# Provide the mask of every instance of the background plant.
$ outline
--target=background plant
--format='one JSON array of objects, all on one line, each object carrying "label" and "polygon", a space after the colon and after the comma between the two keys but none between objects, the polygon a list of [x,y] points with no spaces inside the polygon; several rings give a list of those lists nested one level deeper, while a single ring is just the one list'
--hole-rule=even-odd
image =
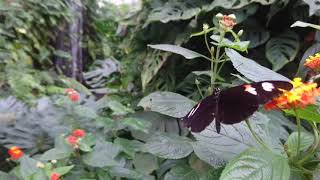
[{"label": "background plant", "polygon": [[[319,6],[312,1],[293,0],[275,1],[229,1],[225,3],[221,1],[166,1],[152,0],[133,5],[117,7],[113,5],[98,6],[97,1],[82,1],[84,26],[82,37],[83,66],[77,77],[81,83],[66,77],[71,68],[64,72],[57,69],[56,59],[72,63],[68,36],[61,36],[77,16],[70,10],[70,3],[66,1],[43,2],[31,0],[23,1],[1,1],[0,16],[0,67],[3,74],[0,79],[1,91],[1,124],[0,139],[1,145],[8,148],[14,145],[19,145],[26,155],[20,164],[20,171],[6,163],[0,176],[7,177],[13,175],[36,178],[50,175],[30,163],[40,160],[46,165],[50,166],[52,160],[59,159],[52,169],[62,167],[65,173],[59,172],[66,179],[75,177],[103,179],[109,177],[169,179],[218,179],[226,163],[231,161],[223,173],[222,178],[241,157],[261,157],[265,163],[257,164],[270,169],[282,165],[282,174],[277,173],[278,167],[270,177],[288,178],[288,173],[287,158],[277,154],[286,152],[295,153],[297,133],[293,133],[296,129],[292,116],[285,116],[280,112],[266,112],[262,110],[253,115],[249,121],[260,138],[276,153],[262,152],[257,150],[258,145],[251,135],[245,124],[226,126],[220,137],[211,127],[199,134],[189,134],[188,130],[182,127],[179,118],[186,114],[196,101],[209,94],[214,85],[225,88],[249,81],[257,81],[275,79],[287,80],[297,76],[307,79],[311,75],[303,65],[308,56],[319,52],[318,35],[313,28],[290,27],[296,20],[318,24],[317,19]],[[46,160],[41,160],[43,156],[58,149],[63,150],[65,139],[59,139],[61,134],[68,134],[78,128],[84,129],[95,138],[78,157],[71,151],[62,158],[53,156]],[[206,32],[209,46],[215,47],[214,51],[208,51],[204,39],[203,24],[208,24],[210,28],[219,26],[218,18],[212,18],[219,12],[225,14],[235,14],[237,22],[233,29],[235,35],[242,29],[243,33],[238,40],[231,32],[222,40],[212,35],[212,30]],[[305,144],[299,153],[303,154],[313,142],[312,127],[302,120],[301,144]],[[83,159],[85,156],[102,157],[94,149],[102,146],[110,152],[112,158],[99,161],[98,165]],[[300,118],[318,121],[317,104],[303,110]],[[178,46],[174,54],[150,48],[148,44],[169,44]],[[69,100],[63,88],[73,88],[80,93],[80,99],[75,103]],[[211,63],[215,64],[217,59],[211,58],[211,52],[221,58],[219,73],[212,73]],[[240,54],[232,49],[239,50],[242,41],[250,41],[247,52]],[[314,173],[316,179],[316,161],[303,166]],[[291,170],[291,177],[305,178],[301,171]],[[57,46],[58,37],[65,37],[61,42],[67,43],[64,49]],[[220,44],[221,53],[217,53],[217,43]],[[210,61],[201,59],[204,55],[209,57]],[[278,74],[264,67],[276,70]],[[137,105],[141,106],[147,111],[143,111]],[[274,157],[273,163],[268,161]],[[288,114],[295,115],[290,110]],[[233,145],[232,149],[225,147]]]}]

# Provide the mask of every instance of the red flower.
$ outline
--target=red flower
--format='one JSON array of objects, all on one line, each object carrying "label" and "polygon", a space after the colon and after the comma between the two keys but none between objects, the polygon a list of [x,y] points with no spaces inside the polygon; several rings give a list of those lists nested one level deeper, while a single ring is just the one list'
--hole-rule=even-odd
[{"label": "red flower", "polygon": [[66,139],[69,144],[72,145],[76,145],[78,142],[78,137],[72,136],[74,135],[69,135]]},{"label": "red flower", "polygon": [[80,138],[85,136],[86,134],[87,133],[83,130],[81,129],[77,129],[73,131],[72,134],[73,136],[78,137]]},{"label": "red flower", "polygon": [[50,180],[59,180],[59,179],[61,175],[59,173],[53,172],[50,177]]},{"label": "red flower", "polygon": [[19,148],[21,147],[15,146],[11,147],[8,151],[8,155],[9,154],[11,159],[13,160],[17,160],[23,156],[24,154],[24,152]]},{"label": "red flower", "polygon": [[71,101],[76,102],[80,99],[80,96],[78,92],[71,88],[67,88],[69,89],[65,89],[65,93],[66,92],[68,96]]}]

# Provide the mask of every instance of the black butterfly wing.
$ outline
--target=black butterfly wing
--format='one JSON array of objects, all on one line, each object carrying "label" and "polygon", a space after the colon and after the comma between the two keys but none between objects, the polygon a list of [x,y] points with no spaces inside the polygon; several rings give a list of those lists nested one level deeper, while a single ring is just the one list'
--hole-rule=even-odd
[{"label": "black butterfly wing", "polygon": [[218,108],[218,116],[217,121],[226,124],[233,124],[238,123],[246,119],[254,113],[258,109],[259,105],[266,103],[283,92],[279,89],[289,90],[293,87],[291,83],[284,81],[263,81],[259,82],[250,84],[246,84],[227,89],[221,92],[219,97]]},{"label": "black butterfly wing", "polygon": [[284,92],[280,90],[290,90],[294,87],[293,86],[290,82],[282,81],[262,81],[260,82],[250,84],[255,88],[257,92],[257,96],[259,104],[264,104],[268,102],[273,99],[273,98],[278,96]]},{"label": "black butterfly wing", "polygon": [[218,105],[218,116],[217,121],[218,121],[224,124],[233,124],[238,123],[244,120],[254,113],[258,108],[259,106],[257,96],[248,92],[244,90],[246,89],[242,86],[236,86],[223,91],[220,93]]},{"label": "black butterfly wing", "polygon": [[187,127],[191,127],[191,131],[194,132],[200,132],[206,128],[216,117],[218,105],[218,93],[214,93],[214,94],[205,98],[192,108],[188,114],[183,118],[183,124]]}]

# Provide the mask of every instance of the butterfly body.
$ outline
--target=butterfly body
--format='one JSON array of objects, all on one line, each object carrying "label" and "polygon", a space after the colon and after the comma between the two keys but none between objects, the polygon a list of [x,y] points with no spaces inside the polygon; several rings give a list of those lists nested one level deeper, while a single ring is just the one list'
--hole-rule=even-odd
[{"label": "butterfly body", "polygon": [[263,81],[250,84],[246,84],[234,87],[221,91],[220,89],[216,89],[213,94],[205,98],[192,108],[188,114],[183,118],[183,122],[186,127],[191,127],[191,132],[200,132],[206,128],[212,121],[216,121],[216,129],[219,134],[221,126],[220,123],[225,124],[233,124],[238,123],[246,119],[258,110],[260,104],[264,104],[282,93],[281,89],[285,90],[289,90],[293,88],[292,84],[288,82],[284,81]]}]

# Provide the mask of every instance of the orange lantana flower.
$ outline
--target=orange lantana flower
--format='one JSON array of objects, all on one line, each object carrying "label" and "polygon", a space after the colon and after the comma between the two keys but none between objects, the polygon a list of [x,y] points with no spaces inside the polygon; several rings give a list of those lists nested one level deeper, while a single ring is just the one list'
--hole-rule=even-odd
[{"label": "orange lantana flower", "polygon": [[9,154],[11,159],[13,160],[17,160],[21,158],[24,154],[24,152],[19,148],[21,147],[15,146],[11,147],[8,151],[8,155]]},{"label": "orange lantana flower", "polygon": [[315,71],[320,71],[320,53],[318,53],[313,56],[309,56],[308,60],[307,58],[304,64],[304,66],[305,66]]},{"label": "orange lantana flower", "polygon": [[317,88],[317,84],[315,83],[303,83],[300,78],[296,78],[291,82],[293,85],[293,89],[289,91],[283,90],[283,94],[280,96],[275,98],[271,101],[267,103],[264,105],[265,109],[269,110],[274,109],[281,109],[302,108],[308,106],[306,105],[314,104],[316,101],[316,97],[320,95],[320,88]]}]

